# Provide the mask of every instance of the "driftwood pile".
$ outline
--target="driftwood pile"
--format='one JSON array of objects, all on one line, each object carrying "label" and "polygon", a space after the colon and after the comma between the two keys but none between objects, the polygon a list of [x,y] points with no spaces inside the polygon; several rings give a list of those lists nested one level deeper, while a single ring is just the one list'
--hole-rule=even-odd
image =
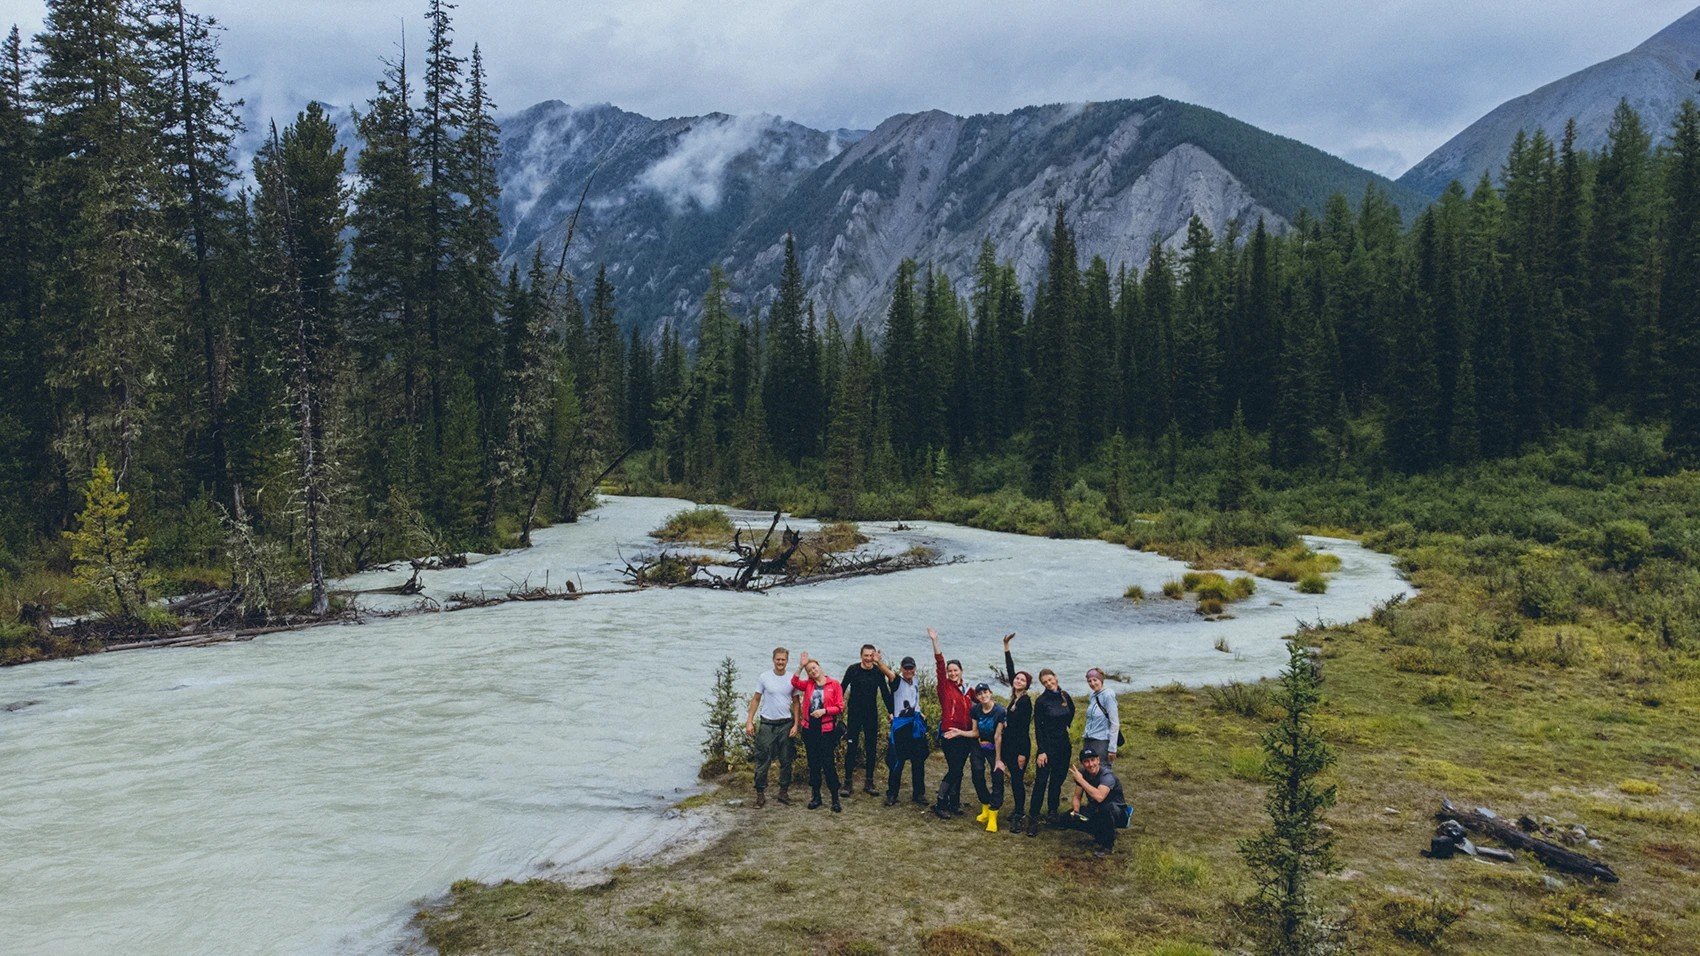
[{"label": "driftwood pile", "polygon": [[1532,819],[1522,818],[1526,828],[1511,825],[1485,806],[1466,811],[1444,799],[1436,818],[1442,821],[1428,855],[1443,857],[1452,853],[1443,847],[1448,844],[1459,852],[1507,861],[1515,858],[1509,851],[1477,846],[1462,834],[1466,831],[1483,835],[1514,849],[1529,851],[1550,868],[1615,884],[1620,879],[1609,865],[1563,846],[1536,836],[1525,829],[1535,829]]},{"label": "driftwood pile", "polygon": [[805,542],[802,534],[786,526],[776,544],[774,538],[782,515],[776,511],[765,534],[755,544],[745,544],[744,529],[736,529],[730,547],[732,559],[722,560],[688,552],[676,554],[665,550],[636,562],[625,561],[624,574],[634,587],[691,587],[760,592],[770,588],[889,573],[934,564],[937,559],[929,553],[914,551],[899,555],[875,554],[857,550],[846,553],[822,552],[805,568],[796,559]]}]

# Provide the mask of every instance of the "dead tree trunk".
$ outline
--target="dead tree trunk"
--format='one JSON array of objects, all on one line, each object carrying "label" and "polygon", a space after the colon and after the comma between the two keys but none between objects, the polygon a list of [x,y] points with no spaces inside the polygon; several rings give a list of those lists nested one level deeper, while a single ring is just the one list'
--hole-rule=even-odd
[{"label": "dead tree trunk", "polygon": [[1514,848],[1528,850],[1550,867],[1612,883],[1620,881],[1618,875],[1606,864],[1556,844],[1531,836],[1484,808],[1463,810],[1444,799],[1436,818],[1455,820],[1469,830],[1483,834]]}]

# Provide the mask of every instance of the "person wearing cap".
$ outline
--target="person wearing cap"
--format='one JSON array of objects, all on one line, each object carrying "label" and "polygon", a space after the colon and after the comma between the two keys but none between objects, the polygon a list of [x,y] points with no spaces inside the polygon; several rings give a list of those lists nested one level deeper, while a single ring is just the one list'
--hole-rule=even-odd
[{"label": "person wearing cap", "polygon": [[1039,673],[1039,682],[1043,689],[1034,704],[1035,770],[1031,803],[1027,817],[1027,836],[1036,836],[1042,808],[1048,805],[1046,809],[1050,820],[1054,821],[1059,808],[1062,784],[1068,772],[1072,758],[1071,728],[1076,714],[1076,705],[1068,691],[1062,689],[1058,678],[1053,670],[1044,667]]},{"label": "person wearing cap", "polygon": [[758,676],[755,691],[750,701],[744,732],[754,740],[754,762],[755,808],[764,807],[770,766],[776,758],[779,762],[779,802],[788,805],[795,752],[795,742],[800,733],[796,695],[787,674],[788,650],[779,646],[772,653],[772,669]]},{"label": "person wearing cap", "polygon": [[1106,691],[1103,671],[1095,667],[1088,670],[1086,677],[1090,692],[1084,731],[1083,750],[1088,747],[1095,750],[1105,765],[1113,764],[1119,743],[1120,729],[1117,701],[1114,694]]},{"label": "person wearing cap", "polygon": [[921,706],[916,659],[907,655],[900,661],[900,671],[893,671],[884,661],[882,655],[876,654],[875,661],[888,682],[883,698],[891,720],[887,748],[888,779],[885,806],[894,806],[897,802],[905,763],[909,764],[911,779],[911,802],[926,806],[924,768],[928,753],[928,729]]},{"label": "person wearing cap", "polygon": [[[974,724],[973,735],[977,745],[971,752],[972,780],[982,808],[975,822],[984,823],[987,832],[998,833],[998,815],[1003,803],[1005,768],[1002,751],[1007,714],[1006,707],[997,703],[990,685],[982,682],[974,687],[975,707],[970,711]],[[989,786],[987,778],[988,765],[991,769]]]},{"label": "person wearing cap", "polygon": [[1009,647],[1016,634],[1011,633],[1002,638],[1006,669],[1011,689],[1000,754],[1013,799],[1014,811],[1009,820],[1011,828],[1018,833],[1023,827],[1026,805],[1025,776],[1031,753],[1031,730],[1033,719],[1033,702],[1027,693],[1033,682],[1029,672],[1016,670]]},{"label": "person wearing cap", "polygon": [[934,811],[942,820],[961,813],[961,785],[964,767],[976,745],[974,723],[969,713],[972,704],[963,688],[961,663],[957,660],[946,661],[941,651],[937,631],[929,627],[928,634],[933,647],[941,712],[940,731],[947,769],[939,789]]},{"label": "person wearing cap", "polygon": [[1071,797],[1072,812],[1067,819],[1067,828],[1083,830],[1091,835],[1095,844],[1095,855],[1104,856],[1113,851],[1120,816],[1125,803],[1122,785],[1112,770],[1102,762],[1102,755],[1091,745],[1082,748],[1080,766],[1070,768],[1070,775],[1077,787]]}]

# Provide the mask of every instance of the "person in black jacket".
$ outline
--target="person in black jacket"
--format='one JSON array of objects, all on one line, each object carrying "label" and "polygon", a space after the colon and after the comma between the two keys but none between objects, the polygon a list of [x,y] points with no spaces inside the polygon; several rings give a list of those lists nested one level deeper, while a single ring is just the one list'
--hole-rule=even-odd
[{"label": "person in black jacket", "polygon": [[1068,775],[1072,753],[1070,731],[1075,715],[1075,703],[1067,692],[1061,689],[1057,675],[1046,667],[1039,672],[1039,680],[1044,689],[1033,705],[1033,726],[1037,752],[1034,763],[1036,768],[1026,830],[1028,837],[1036,836],[1043,801],[1047,803],[1050,819],[1055,819],[1060,801],[1062,784]]},{"label": "person in black jacket", "polygon": [[1009,824],[1011,829],[1018,833],[1023,825],[1025,808],[1025,773],[1031,752],[1031,729],[1033,714],[1033,705],[1028,693],[1033,678],[1026,671],[1016,671],[1009,647],[1016,634],[1010,633],[1002,640],[1007,674],[1011,683],[1010,703],[1007,708],[1007,722],[1004,730],[1002,758],[1013,797],[1014,812]]},{"label": "person in black jacket", "polygon": [[854,783],[854,772],[859,756],[865,753],[865,776],[864,793],[875,796],[874,781],[878,739],[880,735],[880,702],[886,691],[886,679],[881,668],[877,665],[878,651],[871,643],[861,646],[859,661],[848,668],[841,682],[846,701],[847,742],[841,796],[851,796]]}]

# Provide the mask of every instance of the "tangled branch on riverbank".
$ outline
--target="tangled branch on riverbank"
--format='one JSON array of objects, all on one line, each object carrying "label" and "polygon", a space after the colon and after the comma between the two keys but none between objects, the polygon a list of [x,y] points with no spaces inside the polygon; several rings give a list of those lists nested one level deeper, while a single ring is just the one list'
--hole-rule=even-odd
[{"label": "tangled branch on riverbank", "polygon": [[634,588],[661,587],[690,587],[760,592],[771,588],[881,574],[938,564],[937,551],[918,546],[900,554],[876,554],[857,549],[868,540],[848,524],[828,526],[816,532],[802,533],[786,526],[775,544],[774,537],[782,515],[776,511],[765,534],[755,544],[745,544],[742,529],[736,531],[729,546],[731,559],[697,553],[663,551],[634,562],[627,560],[623,572]]}]

